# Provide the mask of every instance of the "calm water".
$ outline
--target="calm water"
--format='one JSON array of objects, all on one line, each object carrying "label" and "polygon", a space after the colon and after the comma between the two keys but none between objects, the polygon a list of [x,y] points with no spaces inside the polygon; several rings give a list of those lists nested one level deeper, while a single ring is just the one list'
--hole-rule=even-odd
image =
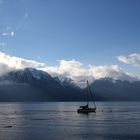
[{"label": "calm water", "polygon": [[56,140],[97,140],[106,140],[115,139],[119,140],[132,139],[130,140],[136,139],[140,139],[140,102],[97,102],[97,106],[98,108],[96,113],[92,113],[87,115],[85,114],[77,114],[76,110],[79,106],[85,104],[81,102],[47,102],[45,103],[0,103],[0,140]]}]

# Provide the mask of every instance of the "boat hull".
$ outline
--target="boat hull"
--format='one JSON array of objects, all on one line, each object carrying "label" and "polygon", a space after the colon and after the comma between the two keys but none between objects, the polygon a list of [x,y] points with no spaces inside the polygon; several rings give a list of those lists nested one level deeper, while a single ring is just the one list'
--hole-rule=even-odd
[{"label": "boat hull", "polygon": [[80,113],[85,113],[96,112],[96,108],[88,108],[86,109],[78,109],[77,112]]}]

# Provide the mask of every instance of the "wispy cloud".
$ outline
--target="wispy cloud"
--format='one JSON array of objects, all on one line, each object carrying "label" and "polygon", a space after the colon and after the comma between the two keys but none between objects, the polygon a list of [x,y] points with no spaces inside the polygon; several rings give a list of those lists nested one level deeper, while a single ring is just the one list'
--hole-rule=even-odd
[{"label": "wispy cloud", "polygon": [[117,57],[119,61],[123,63],[132,65],[133,66],[140,67],[140,54],[138,53],[135,53],[131,54],[127,56],[121,55]]},{"label": "wispy cloud", "polygon": [[10,35],[13,37],[15,34],[16,33],[12,31]]},{"label": "wispy cloud", "polygon": [[6,32],[4,32],[3,31],[2,36],[8,36],[10,34]]},{"label": "wispy cloud", "polygon": [[3,31],[2,36],[6,36],[13,37],[15,34],[15,32],[13,31],[9,32],[4,32]]}]

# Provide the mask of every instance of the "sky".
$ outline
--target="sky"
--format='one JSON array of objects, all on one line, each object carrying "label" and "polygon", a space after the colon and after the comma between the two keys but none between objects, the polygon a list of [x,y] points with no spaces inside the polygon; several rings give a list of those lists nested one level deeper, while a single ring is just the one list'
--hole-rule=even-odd
[{"label": "sky", "polygon": [[115,66],[132,75],[140,77],[140,7],[140,0],[0,0],[0,42],[1,62],[9,66],[13,64],[7,63],[4,57],[16,57],[20,59],[30,60],[45,65],[42,69],[53,73],[59,72],[58,67],[62,66],[66,68],[67,67],[63,65],[65,61],[68,65],[77,67],[80,63],[80,68],[89,69],[94,66],[99,68],[104,67],[102,68]]}]

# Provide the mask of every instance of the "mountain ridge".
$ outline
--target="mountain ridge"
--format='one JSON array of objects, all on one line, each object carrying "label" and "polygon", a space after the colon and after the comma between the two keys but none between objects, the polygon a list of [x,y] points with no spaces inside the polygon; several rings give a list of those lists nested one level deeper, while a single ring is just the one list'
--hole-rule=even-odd
[{"label": "mountain ridge", "polygon": [[[43,71],[31,68],[25,68],[27,69],[9,72],[9,73],[0,77],[0,101],[84,101],[85,99],[85,89],[81,89],[75,82],[75,81],[70,78],[66,78],[62,81],[57,77],[53,77],[47,73]],[[134,81],[134,82],[118,80],[114,80],[108,77],[104,78],[98,79],[91,83],[90,86],[95,96],[95,100],[102,101],[119,101],[126,100],[131,101],[140,100],[140,81]]]},{"label": "mountain ridge", "polygon": [[65,85],[65,87],[61,82],[61,84],[47,73],[44,72],[39,70],[27,68],[23,70],[13,71],[4,76],[0,77],[0,101],[24,101],[64,101],[83,100],[83,92],[80,88],[76,87],[70,87]]},{"label": "mountain ridge", "polygon": [[135,101],[140,100],[140,81],[134,81],[134,82],[118,80],[114,80],[110,78],[101,78],[103,79],[99,79],[95,81],[95,82],[90,85],[92,90],[94,91],[96,97],[96,95],[98,95],[104,99],[104,100],[111,101]]}]

